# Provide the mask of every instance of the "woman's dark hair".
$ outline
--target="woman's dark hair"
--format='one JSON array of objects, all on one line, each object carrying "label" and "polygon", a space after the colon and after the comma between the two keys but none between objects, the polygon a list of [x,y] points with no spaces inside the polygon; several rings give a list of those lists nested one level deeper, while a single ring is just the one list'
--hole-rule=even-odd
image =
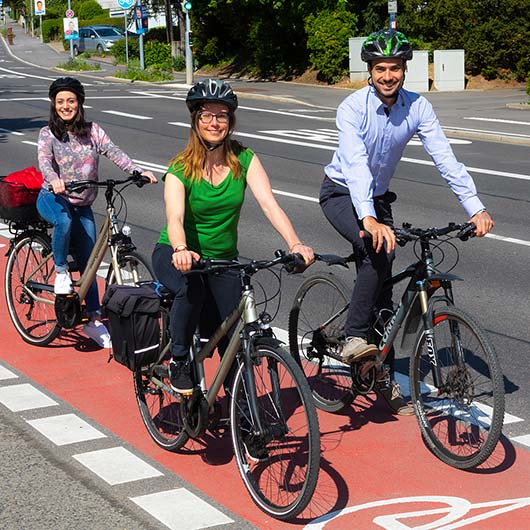
[{"label": "woman's dark hair", "polygon": [[51,131],[56,138],[62,141],[67,141],[69,132],[77,136],[84,136],[89,134],[91,129],[91,122],[87,122],[85,119],[85,114],[83,105],[78,96],[78,110],[74,119],[69,122],[65,122],[59,115],[55,107],[55,99],[57,94],[52,96],[51,101],[50,116],[48,124]]}]

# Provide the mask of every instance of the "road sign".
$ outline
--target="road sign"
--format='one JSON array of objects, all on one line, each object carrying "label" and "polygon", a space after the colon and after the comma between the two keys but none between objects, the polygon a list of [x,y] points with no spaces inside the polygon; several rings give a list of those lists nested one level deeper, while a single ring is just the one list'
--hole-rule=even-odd
[{"label": "road sign", "polygon": [[125,9],[129,9],[135,3],[134,0],[117,0],[117,2],[120,8]]},{"label": "road sign", "polygon": [[397,0],[389,0],[388,3],[388,12],[391,13],[397,13],[398,9],[397,8]]},{"label": "road sign", "polygon": [[109,12],[109,17],[112,18],[124,18],[126,14],[126,11],[122,10],[114,9],[110,9]]},{"label": "road sign", "polygon": [[73,10],[72,9],[68,9],[65,13],[65,16],[68,18],[73,18],[74,16],[75,15]]}]

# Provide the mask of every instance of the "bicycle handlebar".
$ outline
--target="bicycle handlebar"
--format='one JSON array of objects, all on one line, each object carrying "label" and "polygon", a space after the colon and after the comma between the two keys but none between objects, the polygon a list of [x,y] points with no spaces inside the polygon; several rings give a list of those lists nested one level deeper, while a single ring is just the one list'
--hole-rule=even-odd
[{"label": "bicycle handlebar", "polygon": [[454,232],[458,232],[455,237],[463,241],[467,241],[470,237],[474,237],[476,226],[474,223],[469,222],[463,224],[449,223],[446,227],[440,228],[433,227],[425,229],[412,227],[409,223],[403,223],[403,228],[395,228],[394,231],[396,235],[397,241],[400,246],[404,246],[410,241],[436,239],[441,236],[447,235]]},{"label": "bicycle handlebar", "polygon": [[[65,190],[71,192],[78,191],[82,191],[90,187],[109,188],[113,188],[117,186],[126,184],[131,182],[136,184],[138,187],[142,187],[146,184],[150,182],[149,178],[144,176],[138,171],[134,171],[132,175],[125,179],[120,180],[110,179],[103,181],[86,180],[82,181],[73,181],[65,183]],[[54,190],[50,183],[47,188],[51,193]]]},{"label": "bicycle handlebar", "polygon": [[290,254],[278,249],[275,253],[275,258],[271,260],[253,260],[247,263],[242,263],[236,260],[202,259],[193,262],[192,269],[186,273],[200,273],[204,274],[229,270],[238,270],[244,272],[245,274],[252,275],[263,269],[267,269],[280,264],[285,266],[286,270],[290,273],[300,273],[307,268],[303,256],[297,253]]}]

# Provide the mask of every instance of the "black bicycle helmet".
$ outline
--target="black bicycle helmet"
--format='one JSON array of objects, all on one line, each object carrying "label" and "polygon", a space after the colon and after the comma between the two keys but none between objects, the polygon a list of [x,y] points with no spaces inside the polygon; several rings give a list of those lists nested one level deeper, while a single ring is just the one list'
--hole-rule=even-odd
[{"label": "black bicycle helmet", "polygon": [[370,62],[377,59],[388,58],[400,58],[407,61],[412,59],[413,53],[410,43],[404,34],[392,29],[387,30],[380,30],[369,35],[369,37],[363,42],[361,50],[361,59],[366,62]]},{"label": "black bicycle helmet", "polygon": [[62,77],[57,79],[50,85],[49,90],[49,98],[51,99],[55,97],[59,92],[64,91],[70,91],[76,94],[78,98],[79,103],[83,104],[85,97],[85,93],[84,88],[80,81],[74,78],[70,77]]},{"label": "black bicycle helmet", "polygon": [[186,103],[190,112],[193,112],[199,106],[206,102],[222,103],[229,107],[231,112],[235,112],[238,106],[238,100],[230,85],[221,80],[209,79],[208,80],[195,83],[188,93],[186,99]]}]

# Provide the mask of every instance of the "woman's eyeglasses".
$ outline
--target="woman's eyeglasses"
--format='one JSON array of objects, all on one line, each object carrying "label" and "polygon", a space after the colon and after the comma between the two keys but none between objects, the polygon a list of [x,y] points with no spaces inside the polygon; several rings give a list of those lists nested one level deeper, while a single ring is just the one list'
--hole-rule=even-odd
[{"label": "woman's eyeglasses", "polygon": [[229,122],[230,113],[226,112],[221,112],[216,114],[209,112],[200,112],[199,115],[199,120],[204,124],[209,124],[215,116],[218,123],[225,124]]}]

